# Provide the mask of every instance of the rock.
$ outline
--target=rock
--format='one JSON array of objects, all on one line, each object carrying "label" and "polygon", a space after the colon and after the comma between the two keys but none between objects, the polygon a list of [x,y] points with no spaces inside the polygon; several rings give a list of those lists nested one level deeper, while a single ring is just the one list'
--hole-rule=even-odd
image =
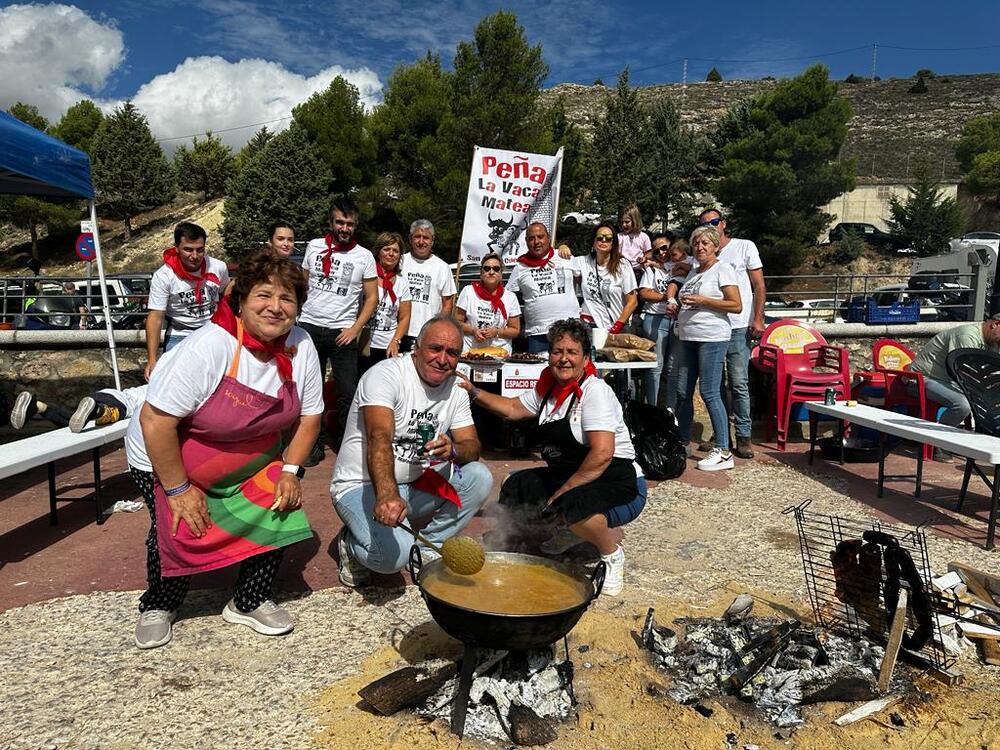
[{"label": "rock", "polygon": [[728,621],[738,621],[744,619],[751,611],[753,607],[754,601],[752,596],[745,593],[740,593],[732,602],[722,615]]}]

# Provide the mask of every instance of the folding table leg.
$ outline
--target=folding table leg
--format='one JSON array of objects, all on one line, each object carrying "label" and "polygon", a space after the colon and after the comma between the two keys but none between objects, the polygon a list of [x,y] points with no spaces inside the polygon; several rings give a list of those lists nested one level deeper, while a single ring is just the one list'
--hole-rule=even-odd
[{"label": "folding table leg", "polygon": [[95,520],[98,525],[103,524],[105,519],[101,488],[102,488],[100,456],[100,448],[94,448],[92,453],[94,472],[94,488]]},{"label": "folding table leg", "polygon": [[54,461],[50,461],[47,465],[49,496],[49,506],[50,504],[49,515],[50,525],[57,525],[58,521],[57,517],[56,496],[56,487]]},{"label": "folding table leg", "polygon": [[812,466],[814,459],[814,453],[817,442],[818,422],[818,417],[817,413],[810,410],[809,413],[810,435],[810,446],[808,463]]},{"label": "folding table leg", "polygon": [[885,433],[879,431],[879,463],[878,470],[877,497],[882,499],[884,492],[885,462],[886,449],[885,451],[886,442]]},{"label": "folding table leg", "polygon": [[919,498],[921,494],[922,478],[924,455],[924,450],[920,445],[917,452],[917,465],[915,491],[915,497]]},{"label": "folding table leg", "polygon": [[987,536],[986,549],[991,551],[994,547],[994,540],[998,511],[998,501],[1000,501],[1000,465],[995,465],[993,475],[991,506],[989,523]]},{"label": "folding table leg", "polygon": [[845,423],[843,419],[839,419],[839,426],[838,436],[839,444],[839,450],[840,458],[839,462],[842,467],[845,463]]},{"label": "folding table leg", "polygon": [[967,492],[974,464],[973,459],[967,457],[962,486],[957,505],[957,511],[961,511]]}]

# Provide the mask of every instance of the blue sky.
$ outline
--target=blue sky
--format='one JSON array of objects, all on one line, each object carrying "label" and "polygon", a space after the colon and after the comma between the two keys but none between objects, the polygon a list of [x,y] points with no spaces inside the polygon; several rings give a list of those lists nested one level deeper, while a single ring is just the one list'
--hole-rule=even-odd
[{"label": "blue sky", "polygon": [[815,61],[827,63],[834,77],[871,74],[873,43],[878,43],[876,73],[884,78],[909,76],[923,66],[941,73],[994,72],[1000,64],[1000,46],[975,30],[995,28],[996,3],[866,2],[731,2],[696,3],[604,2],[600,0],[544,0],[498,4],[457,0],[434,2],[383,0],[308,2],[304,0],[204,0],[188,3],[153,0],[73,3],[0,3],[0,106],[5,108],[19,99],[35,103],[52,119],[84,95],[109,108],[125,98],[134,99],[166,146],[180,141],[181,136],[214,128],[235,146],[251,136],[254,128],[230,129],[285,117],[294,105],[341,73],[358,86],[366,103],[375,105],[393,68],[433,49],[449,65],[458,41],[470,38],[478,19],[503,7],[516,13],[532,43],[540,42],[551,71],[548,84],[569,81],[588,84],[598,78],[611,85],[622,68],[630,65],[634,84],[680,82],[686,57],[689,81],[700,81],[714,64],[727,79],[791,76]]}]

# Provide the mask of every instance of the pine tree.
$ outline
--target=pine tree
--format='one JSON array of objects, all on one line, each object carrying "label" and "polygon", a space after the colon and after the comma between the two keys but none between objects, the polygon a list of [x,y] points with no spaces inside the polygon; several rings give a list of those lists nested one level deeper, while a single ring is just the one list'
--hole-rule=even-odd
[{"label": "pine tree", "polygon": [[131,220],[138,213],[166,203],[172,199],[174,190],[172,171],[150,130],[146,119],[128,100],[104,120],[94,136],[92,170],[99,203],[112,215],[123,219],[125,240],[130,239],[132,230]]},{"label": "pine tree", "polygon": [[71,106],[52,129],[52,134],[64,142],[89,154],[91,153],[93,138],[104,118],[103,113],[92,101],[85,99]]},{"label": "pine tree", "polygon": [[257,153],[263,149],[275,134],[263,125],[251,138],[236,155],[234,160],[236,173],[241,171],[247,162]]},{"label": "pine tree", "polygon": [[272,137],[265,146],[245,163],[244,167],[231,181],[225,202],[222,232],[227,253],[236,261],[263,245],[268,225],[278,220],[289,221],[295,228],[298,238],[320,235],[325,231],[331,175],[328,167],[301,126],[293,123],[288,129]]},{"label": "pine tree", "polygon": [[891,231],[899,237],[900,241],[922,256],[933,255],[946,249],[950,239],[961,235],[965,222],[965,217],[954,199],[943,197],[937,183],[926,164],[920,164],[917,170],[915,183],[908,189],[907,199],[902,201],[894,195],[890,197],[889,205],[891,218],[887,223]]},{"label": "pine tree", "polygon": [[21,102],[17,102],[8,109],[8,113],[22,122],[42,132],[46,132],[49,126],[48,120],[42,116],[36,106]]},{"label": "pine tree", "polygon": [[183,189],[201,192],[206,200],[224,196],[229,181],[235,173],[235,161],[231,149],[209,131],[203,141],[194,136],[191,148],[181,147],[175,152],[173,162],[175,176],[178,186]]},{"label": "pine tree", "polygon": [[719,82],[723,81],[723,77],[717,69],[718,68],[713,67],[708,73],[706,77],[706,82]]}]

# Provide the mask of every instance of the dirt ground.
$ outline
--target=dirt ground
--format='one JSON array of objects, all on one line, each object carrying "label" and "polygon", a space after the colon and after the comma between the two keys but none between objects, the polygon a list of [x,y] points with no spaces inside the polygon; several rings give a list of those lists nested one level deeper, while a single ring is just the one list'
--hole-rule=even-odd
[{"label": "dirt ground", "polygon": [[[576,719],[559,726],[559,739],[547,746],[556,750],[582,750],[591,748],[716,750],[727,747],[727,736],[735,739],[731,746],[783,747],[816,750],[866,750],[877,745],[888,748],[1000,748],[1000,714],[996,709],[1000,695],[996,682],[977,669],[958,687],[947,687],[923,675],[917,681],[919,690],[878,716],[840,729],[831,722],[857,704],[825,703],[804,710],[807,723],[784,738],[776,736],[777,728],[753,713],[752,707],[730,698],[704,700],[715,712],[708,718],[659,694],[655,687],[669,685],[669,680],[653,666],[636,641],[645,617],[645,609],[605,602],[588,613],[570,635],[570,651],[576,668],[574,686],[579,703]],[[402,648],[385,648],[363,663],[362,673],[324,689],[311,707],[325,727],[314,740],[320,747],[337,749],[349,746],[398,749],[432,747],[446,749],[491,744],[455,738],[442,720],[429,723],[405,709],[387,718],[363,708],[356,690],[392,670],[423,659],[459,655],[457,644],[433,629]],[[664,599],[653,601],[660,624],[685,615],[720,615],[740,587],[733,585],[721,590],[708,608],[693,613],[688,605]],[[754,591],[756,614],[809,616],[791,601],[779,601],[765,591]],[[891,711],[903,718],[901,728],[890,724]]]}]

